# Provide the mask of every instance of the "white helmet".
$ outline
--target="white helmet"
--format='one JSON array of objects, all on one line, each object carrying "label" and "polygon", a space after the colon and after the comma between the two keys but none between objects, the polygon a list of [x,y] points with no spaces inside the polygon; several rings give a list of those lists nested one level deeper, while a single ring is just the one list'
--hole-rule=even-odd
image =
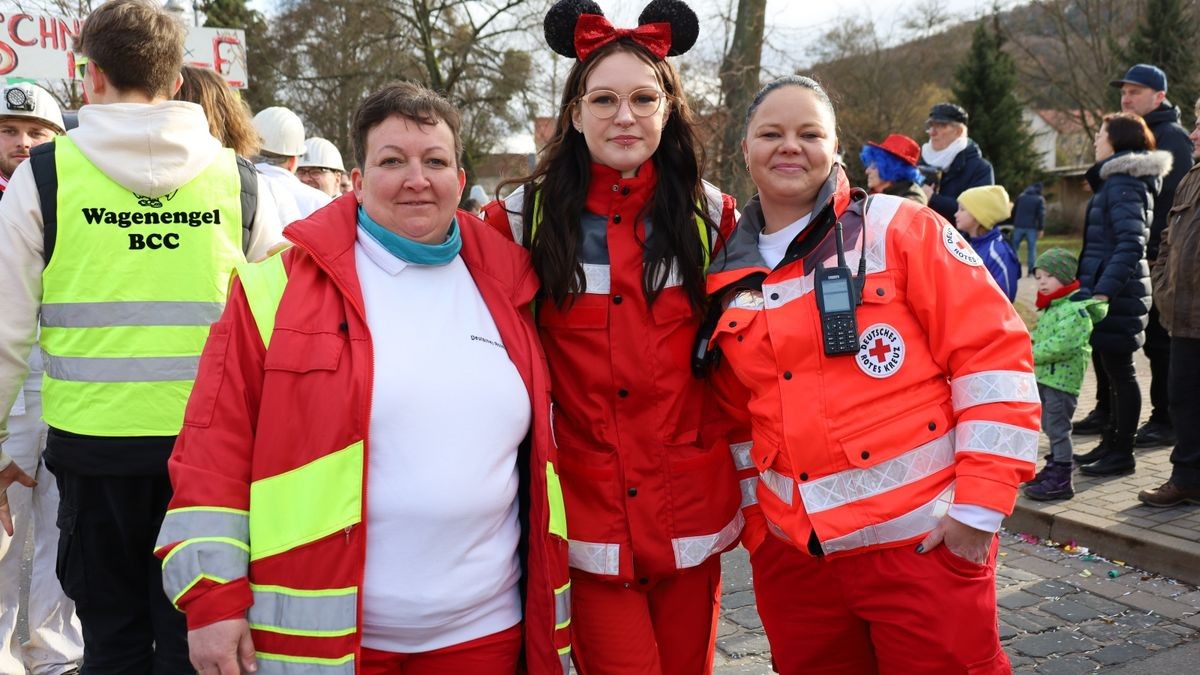
[{"label": "white helmet", "polygon": [[307,167],[318,167],[345,172],[343,161],[339,151],[333,143],[323,138],[313,137],[304,141],[306,150],[298,163],[298,168]]},{"label": "white helmet", "polygon": [[302,156],[305,152],[305,135],[303,123],[295,113],[284,107],[269,107],[256,114],[253,119],[254,125],[262,140],[261,149],[268,152],[284,156]]},{"label": "white helmet", "polygon": [[3,86],[3,106],[0,110],[0,118],[9,117],[31,118],[52,127],[59,134],[65,133],[65,125],[60,107],[52,95],[40,86],[30,83],[19,83]]}]

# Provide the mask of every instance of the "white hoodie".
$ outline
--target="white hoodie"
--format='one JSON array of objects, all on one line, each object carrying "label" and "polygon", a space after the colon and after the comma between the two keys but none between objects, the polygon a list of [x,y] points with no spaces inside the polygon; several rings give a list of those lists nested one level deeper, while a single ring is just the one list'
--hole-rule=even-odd
[{"label": "white hoodie", "polygon": [[[211,135],[202,108],[190,102],[169,101],[156,104],[124,103],[86,106],[79,111],[79,126],[67,133],[86,157],[114,181],[133,192],[151,197],[163,196],[191,181],[213,162],[222,145]],[[9,409],[21,388],[28,367],[26,361],[35,340],[42,295],[43,249],[43,223],[38,191],[28,161],[15,170],[0,204],[0,444],[8,438],[7,423]],[[247,257],[252,260],[264,257],[272,245],[282,241],[282,228],[270,198],[259,198]],[[0,447],[0,471],[10,462]],[[269,194],[260,177],[259,195]]]}]

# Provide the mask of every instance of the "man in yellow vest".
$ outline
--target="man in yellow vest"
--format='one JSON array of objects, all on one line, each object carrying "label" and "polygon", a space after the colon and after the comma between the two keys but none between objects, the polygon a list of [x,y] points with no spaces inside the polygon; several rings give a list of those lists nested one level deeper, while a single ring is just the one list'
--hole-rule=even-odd
[{"label": "man in yellow vest", "polygon": [[[40,147],[14,172],[0,207],[0,296],[5,300],[0,328],[0,445],[7,438],[7,410],[20,387],[40,317],[45,373],[42,389],[43,417],[49,426],[46,459],[60,489],[58,573],[64,590],[75,602],[83,630],[85,673],[190,672],[184,620],[161,591],[160,569],[151,552],[172,490],[165,470],[210,325],[222,312],[231,268],[248,257],[259,258],[280,238],[278,218],[257,195],[261,187],[253,168],[211,136],[201,107],[169,99],[182,83],[184,28],[152,0],[111,0],[98,8],[84,21],[75,44],[87,105],[79,112],[79,127]],[[20,476],[0,476],[0,490]]]}]

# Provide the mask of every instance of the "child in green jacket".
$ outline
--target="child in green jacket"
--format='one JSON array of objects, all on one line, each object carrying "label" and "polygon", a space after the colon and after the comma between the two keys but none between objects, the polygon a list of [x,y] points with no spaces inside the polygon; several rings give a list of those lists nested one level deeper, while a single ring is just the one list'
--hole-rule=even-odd
[{"label": "child in green jacket", "polygon": [[1071,421],[1091,352],[1089,341],[1093,328],[1107,313],[1107,303],[1077,294],[1079,283],[1076,277],[1078,259],[1065,249],[1053,248],[1042,253],[1035,262],[1034,272],[1038,287],[1037,306],[1043,313],[1032,333],[1035,373],[1042,406],[1042,429],[1049,437],[1051,454],[1047,464],[1023,490],[1026,497],[1041,501],[1073,498]]}]

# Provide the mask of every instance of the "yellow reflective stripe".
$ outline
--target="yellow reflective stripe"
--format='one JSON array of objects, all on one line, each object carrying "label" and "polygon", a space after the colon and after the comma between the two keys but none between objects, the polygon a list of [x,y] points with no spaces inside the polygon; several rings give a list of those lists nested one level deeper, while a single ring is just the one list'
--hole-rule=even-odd
[{"label": "yellow reflective stripe", "polygon": [[710,244],[708,228],[704,220],[700,215],[696,215],[695,219],[697,224],[702,245],[703,264],[702,269],[707,271],[710,260]]},{"label": "yellow reflective stripe", "polygon": [[248,568],[248,547],[245,542],[223,537],[191,538],[175,546],[162,560],[162,581],[164,590],[174,603],[204,577],[219,583],[246,576]]},{"label": "yellow reflective stripe", "polygon": [[357,589],[353,587],[333,589],[296,589],[282,586],[250,584],[254,602],[248,612],[248,620],[251,627],[259,630],[288,635],[315,637],[337,637],[354,633],[357,625]]},{"label": "yellow reflective stripe", "polygon": [[256,653],[259,667],[256,675],[352,675],[355,671],[354,657],[353,653],[337,658],[304,657],[270,653],[261,651]]},{"label": "yellow reflective stripe", "polygon": [[570,605],[570,581],[563,586],[554,590],[555,598],[555,619],[556,621],[555,630],[562,629],[568,626],[571,620]]},{"label": "yellow reflective stripe", "polygon": [[287,283],[287,274],[283,264],[281,255],[275,254],[258,263],[245,263],[237,265],[236,270],[238,276],[241,280],[248,304],[265,347],[269,347],[270,337],[273,331],[276,313]]},{"label": "yellow reflective stripe", "polygon": [[546,462],[547,495],[549,506],[549,520],[548,531],[564,539],[568,539],[564,502],[561,483],[552,462]]},{"label": "yellow reflective stripe", "polygon": [[258,560],[319,539],[360,522],[362,509],[363,442],[357,441],[349,446],[285,473],[255,481],[250,485],[250,560]]},{"label": "yellow reflective stripe", "polygon": [[571,647],[569,644],[568,646],[558,649],[557,651],[559,655],[563,655],[567,654],[571,651]]},{"label": "yellow reflective stripe", "polygon": [[244,542],[248,540],[248,512],[234,509],[195,507],[186,507],[168,511],[163,520],[155,546],[157,548],[199,537],[210,536],[221,536]]},{"label": "yellow reflective stripe", "polygon": [[201,574],[196,577],[190,582],[185,585],[182,590],[171,598],[172,604],[178,608],[178,600],[199,582],[206,579],[218,584],[226,583],[230,580],[206,574]]}]

